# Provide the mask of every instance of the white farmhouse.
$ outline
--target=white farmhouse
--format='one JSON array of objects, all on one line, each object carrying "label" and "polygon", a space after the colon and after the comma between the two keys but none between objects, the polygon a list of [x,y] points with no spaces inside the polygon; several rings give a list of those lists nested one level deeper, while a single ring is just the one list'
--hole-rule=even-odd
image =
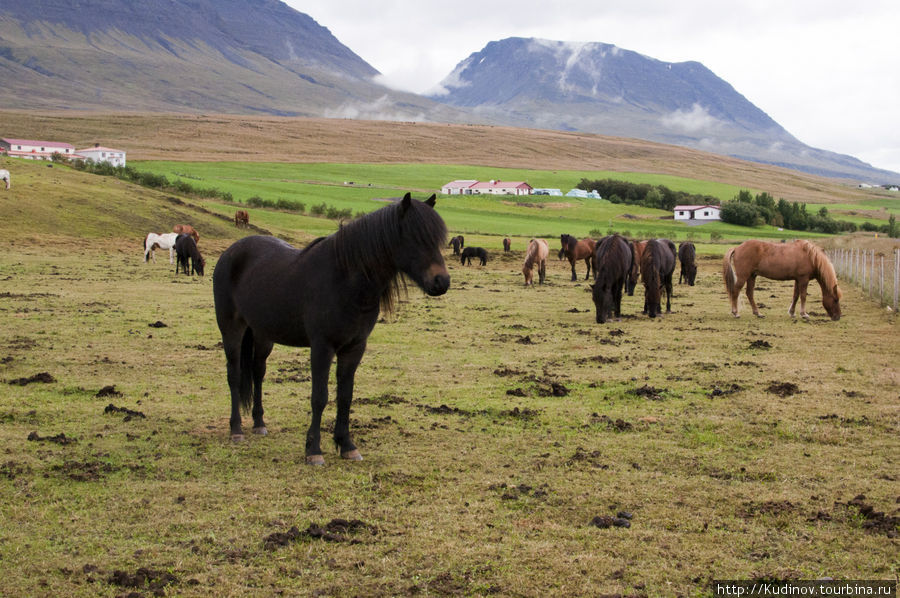
[{"label": "white farmhouse", "polygon": [[720,220],[720,206],[712,205],[679,205],[674,207],[674,220]]},{"label": "white farmhouse", "polygon": [[97,144],[94,147],[78,150],[76,157],[80,157],[86,160],[90,160],[96,163],[106,162],[113,166],[120,167],[126,166],[126,151],[104,147]]},{"label": "white farmhouse", "polygon": [[518,195],[530,195],[533,189],[528,183],[520,181],[508,181],[492,180],[488,182],[477,182],[470,187],[472,194]]},{"label": "white farmhouse", "polygon": [[479,181],[476,180],[454,180],[442,186],[441,193],[451,195],[466,195],[471,194],[471,187]]},{"label": "white farmhouse", "polygon": [[10,157],[39,160],[51,160],[54,153],[58,153],[66,157],[73,157],[75,153],[75,148],[71,144],[49,141],[5,138],[0,138],[0,151],[4,152]]}]

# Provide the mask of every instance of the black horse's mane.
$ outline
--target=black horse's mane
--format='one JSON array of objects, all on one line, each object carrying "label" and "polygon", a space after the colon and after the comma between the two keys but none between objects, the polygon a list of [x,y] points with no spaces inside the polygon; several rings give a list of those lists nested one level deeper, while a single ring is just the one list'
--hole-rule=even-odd
[{"label": "black horse's mane", "polygon": [[382,208],[342,225],[333,236],[335,250],[339,266],[344,272],[361,271],[367,280],[376,284],[387,283],[381,297],[381,308],[390,313],[406,284],[405,278],[397,270],[396,259],[402,237],[406,237],[412,245],[427,253],[439,252],[446,243],[447,230],[444,222],[432,207],[421,201],[411,200],[407,202],[402,201]]},{"label": "black horse's mane", "polygon": [[[610,253],[616,254],[621,251],[623,243],[628,245],[628,242],[618,234],[615,234],[605,238],[598,244],[596,252],[596,267],[595,274],[598,278],[602,275],[610,276],[609,271],[605,268],[600,272],[599,267],[606,255]],[[633,259],[633,253],[628,261],[628,271],[631,270]],[[619,239],[622,243],[619,243]]]}]

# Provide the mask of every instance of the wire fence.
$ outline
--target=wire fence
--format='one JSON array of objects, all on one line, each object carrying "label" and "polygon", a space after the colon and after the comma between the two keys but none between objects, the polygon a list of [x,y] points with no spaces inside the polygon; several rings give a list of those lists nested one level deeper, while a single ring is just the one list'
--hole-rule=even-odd
[{"label": "wire fence", "polygon": [[873,250],[865,250],[854,248],[847,249],[834,249],[826,251],[834,266],[837,274],[840,279],[859,288],[870,298],[880,302],[880,306],[891,306],[896,313],[900,296],[900,249],[894,249],[889,255]]}]

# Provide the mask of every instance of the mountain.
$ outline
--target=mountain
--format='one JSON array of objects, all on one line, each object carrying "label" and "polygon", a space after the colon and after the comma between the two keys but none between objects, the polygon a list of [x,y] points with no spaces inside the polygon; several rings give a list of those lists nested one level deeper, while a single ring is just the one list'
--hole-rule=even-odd
[{"label": "mountain", "polygon": [[509,125],[587,132],[638,138],[678,145],[827,176],[879,181],[896,180],[897,174],[877,169],[853,157],[808,147],[802,143],[728,84],[698,62],[668,63],[608,44],[559,42],[539,39],[510,38],[490,43],[458,64],[430,97],[446,104],[474,111],[480,118]]},{"label": "mountain", "polygon": [[397,92],[375,83],[378,72],[312,19],[277,0],[30,0],[0,4],[0,106],[16,109],[66,109],[203,112],[419,120],[433,114],[453,120],[457,111],[413,94]]}]

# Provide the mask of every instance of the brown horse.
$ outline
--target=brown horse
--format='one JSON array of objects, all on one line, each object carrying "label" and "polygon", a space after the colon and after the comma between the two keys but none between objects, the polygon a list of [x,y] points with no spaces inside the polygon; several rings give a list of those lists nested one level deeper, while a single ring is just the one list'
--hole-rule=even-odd
[{"label": "brown horse", "polygon": [[682,284],[682,280],[690,286],[694,286],[697,272],[696,257],[696,249],[694,244],[688,240],[680,244],[678,250],[678,257],[681,264],[681,269],[679,279],[679,284]]},{"label": "brown horse", "polygon": [[629,296],[633,296],[640,274],[640,266],[644,250],[648,242],[649,241],[633,241],[632,244],[634,259],[632,269],[626,282],[626,291]]},{"label": "brown horse", "polygon": [[805,309],[808,283],[813,277],[819,284],[822,291],[822,304],[832,320],[839,320],[841,315],[840,303],[841,295],[833,265],[822,250],[808,241],[800,240],[788,244],[749,240],[736,247],[728,250],[723,261],[723,277],[731,303],[732,314],[738,318],[738,301],[741,288],[746,284],[746,294],[754,314],[760,316],[753,294],[757,275],[776,280],[794,280],[793,299],[788,312],[793,318],[798,298],[800,298],[800,316],[809,319]]},{"label": "brown horse", "polygon": [[509,252],[511,248],[511,240],[508,238],[504,238],[503,243],[504,252]]},{"label": "brown horse", "polygon": [[560,257],[564,255],[570,261],[572,277],[571,280],[576,282],[577,278],[575,267],[575,263],[579,260],[584,260],[587,267],[586,281],[590,278],[592,269],[592,264],[596,243],[593,239],[585,238],[580,241],[568,234],[562,234],[560,238],[561,242]]},{"label": "brown horse", "polygon": [[675,265],[675,248],[674,243],[666,239],[652,239],[645,244],[641,260],[641,277],[645,287],[645,300],[643,312],[654,318],[662,313],[661,308],[661,299],[662,291],[665,290],[667,300],[666,307],[666,314],[671,312],[672,279]]},{"label": "brown horse", "polygon": [[245,210],[236,210],[234,217],[235,226],[240,228],[241,227],[245,228],[249,227],[249,213]]},{"label": "brown horse", "polygon": [[525,279],[525,286],[533,285],[533,268],[537,264],[539,279],[539,284],[543,284],[546,276],[546,262],[549,255],[549,247],[547,242],[542,239],[532,239],[529,243],[522,271]]},{"label": "brown horse", "polygon": [[195,243],[199,243],[199,235],[197,231],[190,225],[184,224],[178,224],[173,227],[173,232],[177,234],[188,234],[193,238]]}]

